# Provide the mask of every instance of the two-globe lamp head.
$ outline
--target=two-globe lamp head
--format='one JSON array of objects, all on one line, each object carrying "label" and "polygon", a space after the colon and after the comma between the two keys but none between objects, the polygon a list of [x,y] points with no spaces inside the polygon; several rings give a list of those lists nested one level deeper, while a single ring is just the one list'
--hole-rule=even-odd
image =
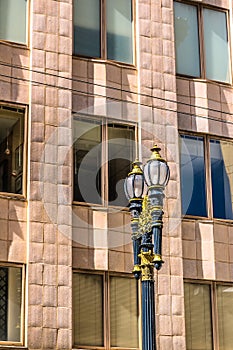
[{"label": "two-globe lamp head", "polygon": [[148,187],[148,189],[156,187],[159,188],[164,189],[167,184],[169,180],[170,175],[170,171],[166,161],[162,158],[159,152],[161,149],[156,145],[154,145],[151,150],[152,152],[151,158],[146,163],[143,170],[141,168],[142,163],[137,160],[133,163],[133,168],[131,172],[130,172],[125,180],[124,187],[125,192],[126,196],[129,201],[142,199],[145,183]]}]

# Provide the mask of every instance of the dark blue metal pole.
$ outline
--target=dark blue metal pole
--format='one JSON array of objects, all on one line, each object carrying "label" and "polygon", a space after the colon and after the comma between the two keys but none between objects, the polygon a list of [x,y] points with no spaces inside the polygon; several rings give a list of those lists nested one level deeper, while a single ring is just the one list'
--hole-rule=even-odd
[{"label": "dark blue metal pole", "polygon": [[154,289],[154,281],[152,280],[144,280],[146,281],[142,281],[142,349],[145,350],[156,350],[155,326],[155,312]]},{"label": "dark blue metal pole", "polygon": [[154,283],[154,256],[152,238],[152,232],[147,232],[142,236],[141,255],[140,253],[141,261],[141,266],[142,274],[141,278],[142,292],[142,350],[156,350],[155,312],[155,306]]}]

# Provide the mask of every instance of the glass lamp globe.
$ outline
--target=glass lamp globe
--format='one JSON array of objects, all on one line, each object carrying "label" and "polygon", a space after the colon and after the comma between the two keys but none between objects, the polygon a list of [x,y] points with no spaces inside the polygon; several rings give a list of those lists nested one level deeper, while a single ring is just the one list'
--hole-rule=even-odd
[{"label": "glass lamp globe", "polygon": [[131,172],[130,172],[125,180],[124,185],[125,194],[128,200],[135,199],[141,199],[144,189],[144,177],[142,169],[140,167],[141,163],[140,162],[136,160],[133,164],[133,168]]},{"label": "glass lamp globe", "polygon": [[144,167],[144,175],[146,183],[148,187],[154,186],[165,187],[167,184],[169,180],[170,175],[170,171],[166,161],[162,158],[159,152],[161,149],[156,145],[151,149],[152,153],[151,158],[148,160]]}]

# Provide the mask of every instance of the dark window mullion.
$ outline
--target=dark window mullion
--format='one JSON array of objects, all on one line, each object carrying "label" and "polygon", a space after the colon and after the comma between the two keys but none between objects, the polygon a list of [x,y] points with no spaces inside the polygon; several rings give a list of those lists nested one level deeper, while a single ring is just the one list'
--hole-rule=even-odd
[{"label": "dark window mullion", "polygon": [[107,42],[107,26],[106,9],[106,1],[108,0],[101,0],[101,58],[105,60],[107,59],[107,46],[106,48]]},{"label": "dark window mullion", "polygon": [[211,293],[212,317],[212,322],[213,340],[213,344],[215,350],[219,349],[219,341],[218,322],[218,317],[217,302],[217,298],[216,283],[213,282],[211,285]]},{"label": "dark window mullion", "polygon": [[210,148],[209,137],[207,136],[205,137],[204,138],[204,154],[205,164],[206,184],[206,197],[207,211],[207,215],[209,218],[213,218],[213,208],[212,189],[211,169],[210,152]]},{"label": "dark window mullion", "polygon": [[0,341],[4,341],[8,340],[7,331],[7,323],[8,316],[7,318],[8,312],[8,269],[3,267],[1,267],[0,272]]},{"label": "dark window mullion", "polygon": [[204,154],[204,169],[205,181],[205,185],[206,211],[207,217],[212,217],[212,210],[211,199],[212,195],[210,181],[211,178],[210,160],[209,143],[207,137],[203,136],[203,142],[204,150],[203,148]]},{"label": "dark window mullion", "polygon": [[102,125],[102,160],[101,164],[102,168],[102,194],[101,192],[102,198],[102,204],[105,205],[108,201],[108,185],[109,181],[108,172],[108,129],[107,125],[108,125],[106,120],[103,120]]},{"label": "dark window mullion", "polygon": [[227,39],[229,50],[229,55],[230,63],[229,61],[230,69],[230,83],[233,84],[232,64],[233,58],[232,49],[233,49],[232,45],[231,34],[230,17],[229,11],[224,11],[226,14],[226,23]]},{"label": "dark window mullion", "polygon": [[105,338],[105,343],[106,349],[110,349],[110,306],[109,287],[109,283],[110,279],[109,274],[108,272],[105,272],[104,279],[104,298],[105,300],[104,304],[105,308],[105,322],[104,326]]},{"label": "dark window mullion", "polygon": [[206,78],[206,72],[205,57],[205,53],[204,44],[205,46],[204,37],[204,32],[203,13],[203,7],[199,5],[198,6],[198,23],[199,41],[199,48],[200,66],[200,77],[204,79]]},{"label": "dark window mullion", "polygon": [[224,11],[226,15],[226,27],[227,39],[229,51],[229,55],[230,63],[229,61],[230,69],[230,81],[231,85],[233,83],[232,78],[233,78],[232,71],[232,62],[233,58],[232,53],[232,45],[231,34],[230,17],[229,11]]},{"label": "dark window mullion", "polygon": [[132,25],[132,38],[133,56],[133,62],[131,62],[135,65],[137,64],[136,60],[137,56],[136,47],[137,47],[136,40],[137,40],[136,35],[136,25],[135,21],[136,17],[136,7],[135,0],[131,0],[131,7]]}]

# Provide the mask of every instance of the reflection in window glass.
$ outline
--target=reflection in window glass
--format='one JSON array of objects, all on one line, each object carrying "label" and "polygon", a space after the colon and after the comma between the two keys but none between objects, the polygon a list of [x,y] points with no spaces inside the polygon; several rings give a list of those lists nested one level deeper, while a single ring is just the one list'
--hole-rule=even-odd
[{"label": "reflection in window glass", "polygon": [[219,339],[219,350],[230,350],[232,349],[233,339],[233,331],[232,333],[233,325],[233,287],[232,285],[224,286],[218,285],[217,288],[217,299],[218,317]]},{"label": "reflection in window glass", "polygon": [[101,275],[87,274],[83,274],[75,273],[73,276],[73,305],[74,313],[73,311],[74,319],[74,343],[78,345],[89,346],[104,346],[103,333],[103,310],[104,312],[103,303],[103,278]]},{"label": "reflection in window glass", "polygon": [[110,338],[112,347],[133,348],[138,348],[138,335],[137,320],[138,316],[137,299],[137,282],[132,278],[116,277],[111,276],[110,279]]},{"label": "reflection in window glass", "polygon": [[209,79],[226,82],[231,82],[230,71],[230,58],[228,36],[227,30],[226,13],[224,12],[216,11],[204,8],[203,10],[204,26],[204,43],[206,67],[206,77]]},{"label": "reflection in window glass", "polygon": [[73,149],[74,153],[74,200],[82,202],[127,207],[128,202],[125,196],[123,183],[131,168],[131,164],[134,159],[135,141],[135,127],[118,124],[111,124],[90,120],[84,120],[74,119],[74,123],[73,127],[74,133],[74,145]]},{"label": "reflection in window glass", "polygon": [[24,110],[8,107],[2,106],[0,109],[0,192],[17,193],[22,195],[23,175],[23,155],[24,133]]},{"label": "reflection in window glass", "polygon": [[181,135],[180,141],[181,161],[181,181],[182,203],[182,210],[183,214],[198,216],[207,216],[206,201],[206,187],[205,172],[204,149],[204,143],[202,137],[198,137],[185,135]]},{"label": "reflection in window glass", "polygon": [[127,206],[128,202],[124,193],[124,187],[123,183],[129,172],[131,168],[131,164],[134,158],[134,150],[135,146],[134,141],[135,132],[133,127],[129,127],[115,124],[111,125],[108,125],[108,166],[109,192],[109,204],[114,205]]},{"label": "reflection in window glass", "polygon": [[107,0],[106,4],[107,20],[107,58],[110,59],[133,64],[133,47],[132,14],[132,8],[131,0]]},{"label": "reflection in window glass", "polygon": [[27,15],[27,0],[0,0],[0,40],[5,40],[25,44],[26,42],[26,37]]},{"label": "reflection in window glass", "polygon": [[212,187],[213,209],[213,213],[215,218],[229,219],[233,219],[233,160],[232,153],[233,155],[233,143],[228,142],[224,141],[214,140],[210,140],[211,171]]},{"label": "reflection in window glass", "polygon": [[177,2],[174,2],[175,26],[175,31],[176,65],[176,71],[178,74],[182,74],[190,76],[199,77],[200,75],[200,67],[199,48],[198,27],[198,23],[197,8],[198,7]]},{"label": "reflection in window glass", "polygon": [[185,310],[185,316],[186,338],[186,346],[187,350],[212,350],[213,348],[212,340],[211,319],[210,287],[208,285],[185,283],[184,286]]},{"label": "reflection in window glass", "polygon": [[100,41],[100,0],[75,0],[74,3],[74,54],[81,55],[89,57],[100,57],[100,52],[101,48]]},{"label": "reflection in window glass", "polygon": [[108,59],[133,64],[133,17],[132,0],[108,0],[104,1],[100,0],[74,0],[74,54],[89,57]]},{"label": "reflection in window glass", "polygon": [[102,132],[101,126],[96,123],[89,121],[74,120],[74,190],[74,200],[82,202],[101,204],[101,165],[102,148],[101,144]]},{"label": "reflection in window glass", "polygon": [[0,341],[4,341],[21,342],[21,332],[22,322],[21,318],[22,298],[22,272],[21,268],[15,267],[0,267]]}]

